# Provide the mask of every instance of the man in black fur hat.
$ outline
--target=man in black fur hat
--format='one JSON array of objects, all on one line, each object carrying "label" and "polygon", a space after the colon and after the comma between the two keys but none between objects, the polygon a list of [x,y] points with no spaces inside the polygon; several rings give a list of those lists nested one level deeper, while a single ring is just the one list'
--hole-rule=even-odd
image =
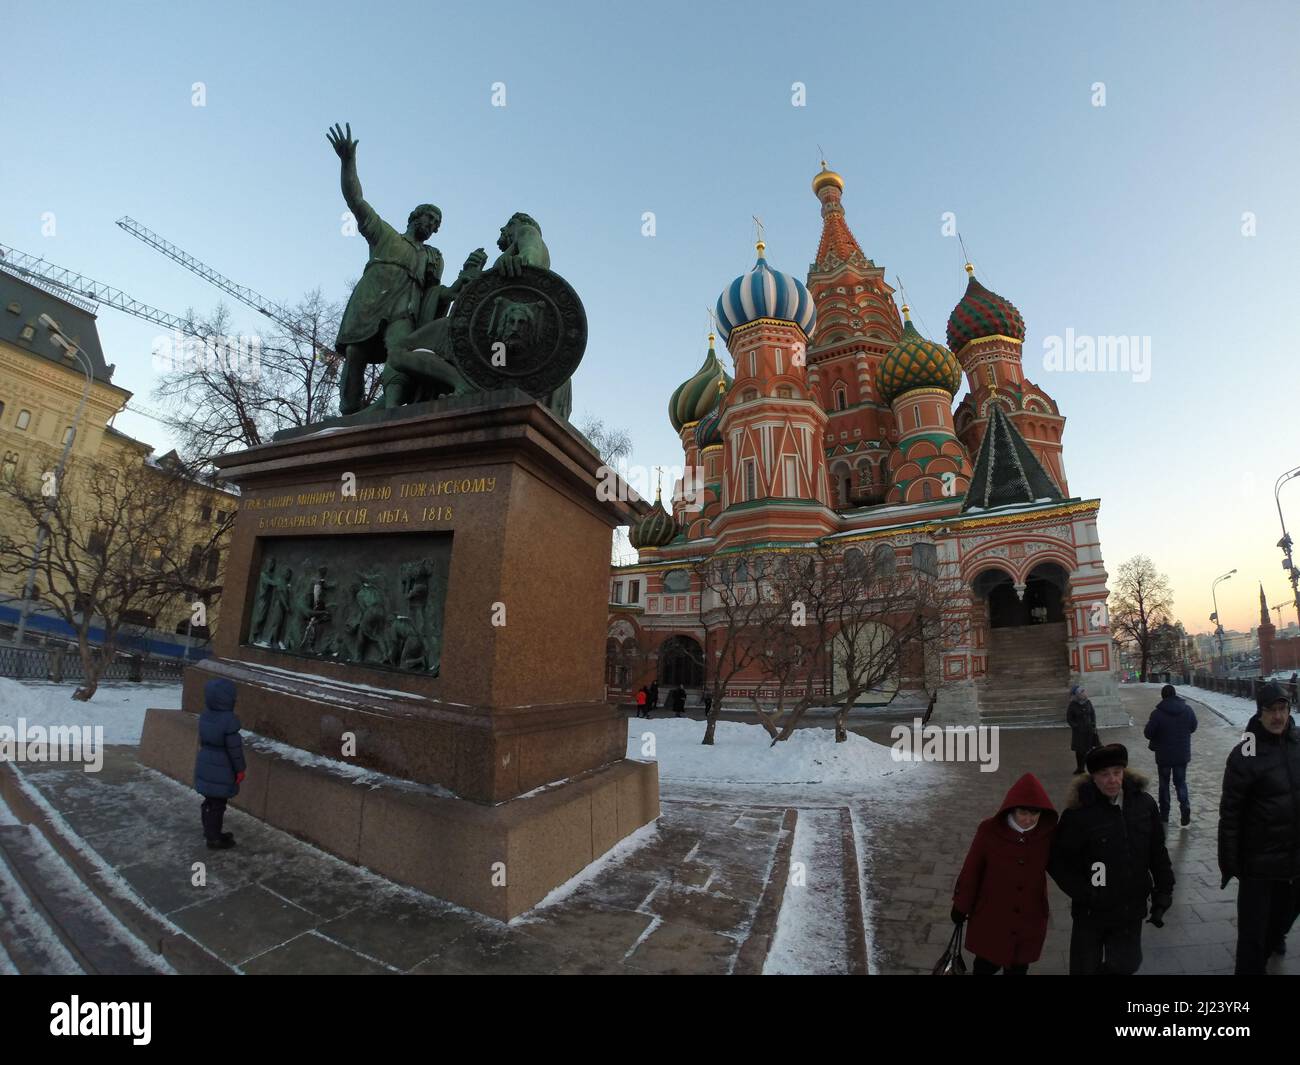
[{"label": "man in black fur hat", "polygon": [[1070,899],[1073,922],[1070,952],[1070,975],[1112,974],[1131,975],[1141,966],[1141,926],[1150,906],[1151,924],[1163,928],[1163,916],[1171,904],[1174,879],[1157,802],[1147,791],[1147,778],[1128,768],[1128,752],[1122,744],[1108,744],[1092,748],[1086,756],[1087,777],[1078,777],[1073,783],[1054,838],[1048,872]]}]

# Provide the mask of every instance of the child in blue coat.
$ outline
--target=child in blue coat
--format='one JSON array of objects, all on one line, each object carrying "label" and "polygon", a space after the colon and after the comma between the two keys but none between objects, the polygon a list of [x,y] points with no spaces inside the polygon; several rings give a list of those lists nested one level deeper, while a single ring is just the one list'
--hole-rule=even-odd
[{"label": "child in blue coat", "polygon": [[204,798],[201,808],[202,825],[208,849],[225,849],[235,845],[233,834],[221,830],[228,800],[238,794],[240,784],[244,778],[246,766],[240,734],[241,725],[233,711],[236,699],[235,685],[227,679],[215,678],[207,682],[204,689],[205,708],[199,717],[199,749],[196,760],[194,787]]}]

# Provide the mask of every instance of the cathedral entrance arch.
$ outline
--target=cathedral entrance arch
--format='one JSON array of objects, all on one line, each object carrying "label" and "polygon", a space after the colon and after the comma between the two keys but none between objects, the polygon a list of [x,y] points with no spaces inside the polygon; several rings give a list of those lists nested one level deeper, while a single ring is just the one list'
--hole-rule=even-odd
[{"label": "cathedral entrance arch", "polygon": [[704,652],[698,641],[686,635],[674,635],[661,644],[659,658],[658,679],[661,686],[674,687],[679,684],[687,688],[698,688],[704,685]]}]

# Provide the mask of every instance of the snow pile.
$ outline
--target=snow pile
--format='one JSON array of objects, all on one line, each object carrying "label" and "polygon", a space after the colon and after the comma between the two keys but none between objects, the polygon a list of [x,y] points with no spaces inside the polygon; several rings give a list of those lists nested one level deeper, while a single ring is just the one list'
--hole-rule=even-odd
[{"label": "snow pile", "polygon": [[90,702],[79,702],[71,699],[77,684],[20,683],[9,678],[0,678],[0,724],[17,729],[18,718],[24,718],[29,728],[34,725],[103,726],[103,743],[139,745],[145,712],[150,707],[179,709],[181,703],[181,686],[177,684],[161,685],[101,685]]},{"label": "snow pile", "polygon": [[888,775],[922,772],[927,763],[894,760],[892,749],[850,732],[845,743],[836,743],[833,730],[813,727],[796,729],[789,739],[772,746],[769,734],[758,724],[718,721],[713,746],[703,746],[704,722],[687,719],[629,719],[627,758],[658,761],[661,781],[704,781],[746,784],[852,784],[876,780]]}]

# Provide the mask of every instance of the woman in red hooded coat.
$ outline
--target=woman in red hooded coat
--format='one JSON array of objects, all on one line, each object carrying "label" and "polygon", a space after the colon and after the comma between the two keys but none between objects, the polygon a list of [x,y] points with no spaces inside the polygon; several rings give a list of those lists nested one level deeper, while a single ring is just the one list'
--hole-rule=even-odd
[{"label": "woman in red hooded coat", "polygon": [[969,921],[964,944],[975,955],[974,974],[995,974],[1003,968],[1007,975],[1024,975],[1041,954],[1049,919],[1046,872],[1057,815],[1043,786],[1033,774],[1026,773],[1010,788],[997,814],[980,823],[954,888],[952,919],[956,922]]}]

